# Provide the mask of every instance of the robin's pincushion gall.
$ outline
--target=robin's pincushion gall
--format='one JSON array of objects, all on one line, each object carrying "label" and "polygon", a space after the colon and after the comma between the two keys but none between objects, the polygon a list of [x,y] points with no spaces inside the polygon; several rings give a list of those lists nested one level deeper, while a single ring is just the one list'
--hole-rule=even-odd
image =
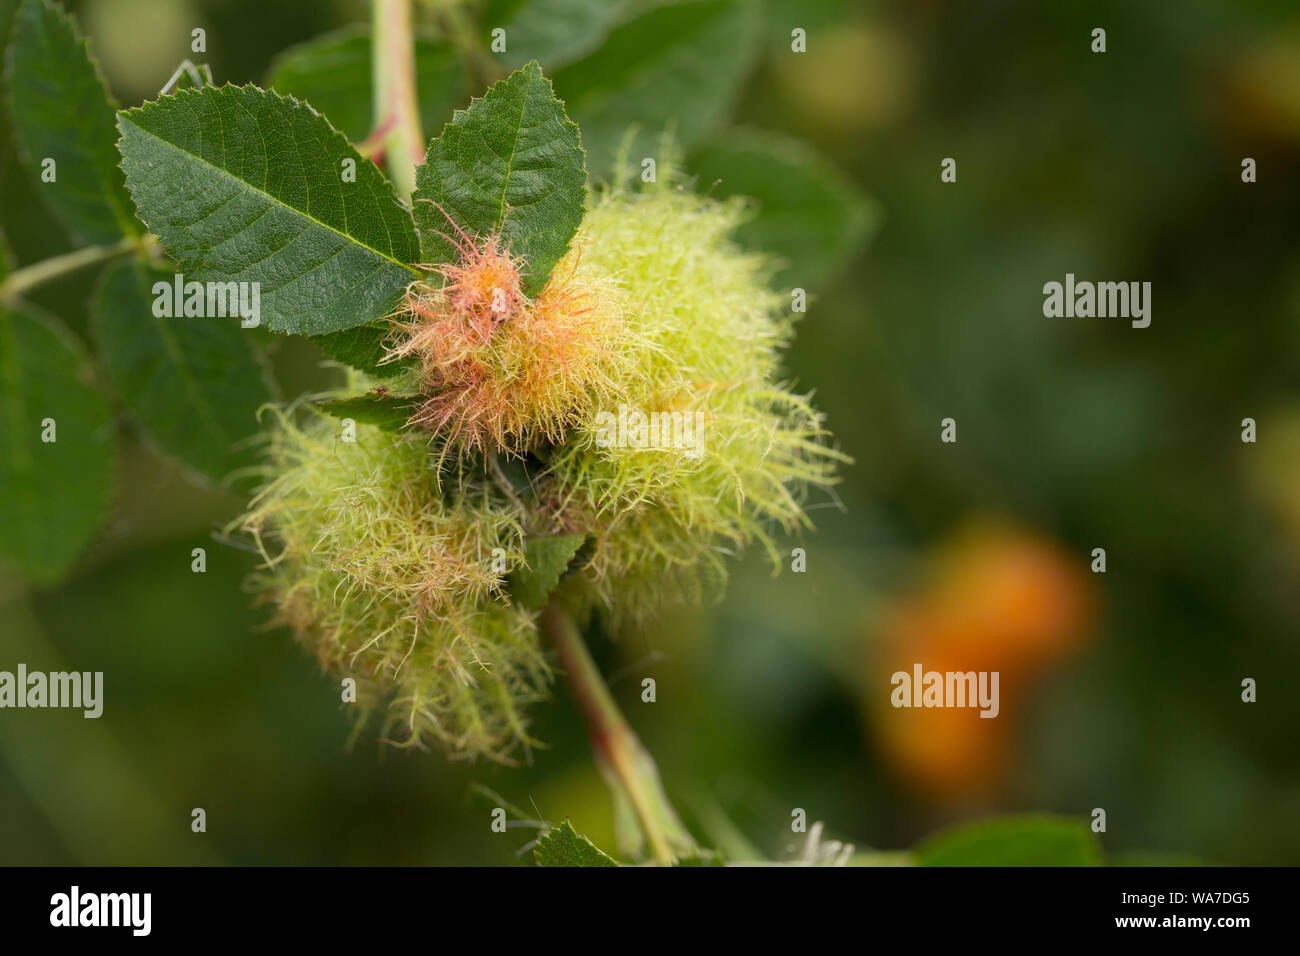
[{"label": "robin's pincushion gall", "polygon": [[[582,535],[585,543],[555,596],[577,614],[600,611],[615,624],[641,622],[665,599],[698,599],[725,582],[725,557],[756,541],[777,560],[771,531],[804,524],[802,498],[808,486],[830,484],[838,460],[816,411],[779,379],[779,355],[793,333],[789,299],[771,288],[772,263],[732,242],[745,207],[691,194],[662,174],[660,182],[635,190],[619,183],[594,198],[570,249],[536,299],[521,293],[526,268],[497,237],[453,233],[460,257],[411,287],[391,324],[388,358],[406,368],[385,387],[413,397],[408,425],[396,433],[360,423],[353,443],[338,440],[339,422],[318,413],[282,416],[271,447],[268,481],[242,522],[263,543],[269,561],[259,583],[300,638],[331,672],[356,678],[364,700],[387,713],[390,737],[437,743],[454,755],[507,758],[528,741],[524,706],[546,694],[551,677],[532,609],[511,598],[507,582],[532,536]],[[692,447],[653,441],[600,441],[599,421],[622,406],[644,415],[679,412],[699,424]]]}]

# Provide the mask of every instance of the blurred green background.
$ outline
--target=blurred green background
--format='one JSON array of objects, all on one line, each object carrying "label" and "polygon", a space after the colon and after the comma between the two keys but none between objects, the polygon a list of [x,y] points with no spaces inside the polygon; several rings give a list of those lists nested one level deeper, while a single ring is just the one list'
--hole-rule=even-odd
[{"label": "blurred green background", "polygon": [[[765,854],[788,855],[794,807],[858,847],[901,848],[948,824],[1009,811],[1108,812],[1103,846],[1115,859],[1194,859],[1226,863],[1300,863],[1300,177],[1300,10],[1291,2],[1125,0],[1121,2],[820,2],[763,6],[763,49],[743,87],[734,122],[808,141],[876,202],[874,234],[845,269],[805,282],[814,300],[788,361],[791,376],[815,395],[843,449],[855,458],[833,500],[816,500],[805,573],[772,575],[758,553],[737,562],[730,591],[717,606],[674,610],[649,634],[592,647],[685,814],[704,835],[738,831]],[[535,734],[551,744],[520,768],[450,763],[440,755],[388,750],[366,733],[351,747],[337,689],[240,588],[255,558],[212,537],[242,504],[238,495],[197,485],[125,425],[116,510],[75,572],[55,588],[30,590],[0,571],[0,668],[103,670],[106,706],[97,722],[68,711],[0,712],[0,863],[506,864],[532,836],[523,828],[496,835],[477,784],[552,822],[567,816],[600,845],[613,845],[611,805],[564,687],[533,715]],[[151,99],[189,51],[190,29],[204,26],[216,81],[261,81],[281,49],[368,16],[364,4],[315,0],[85,0],[71,5],[121,103]],[[999,669],[1006,675],[999,720],[903,719],[886,707],[890,672],[917,659]],[[1041,286],[1069,272],[1086,279],[1152,281],[1153,324],[1143,331],[1115,319],[1044,319]],[[0,136],[1,224],[23,265],[70,248],[4,130]],[[309,342],[275,344],[276,377],[286,398],[333,381]],[[89,276],[43,288],[31,298],[85,335]],[[191,548],[208,548],[207,574],[190,573]],[[808,53],[790,53],[791,28],[808,30]],[[958,443],[938,441],[943,417],[957,419]],[[1090,31],[1105,26],[1109,51],[1090,53]],[[1240,701],[1242,678],[1259,681],[1259,702]],[[207,810],[207,833],[190,833],[192,807]],[[957,159],[957,183],[939,181],[942,158]],[[1258,183],[1240,181],[1244,156],[1258,161]],[[1240,441],[1245,416],[1258,421],[1259,443]],[[1107,549],[1107,573],[1089,573],[1095,547]],[[656,678],[657,702],[641,703],[640,680]]]}]

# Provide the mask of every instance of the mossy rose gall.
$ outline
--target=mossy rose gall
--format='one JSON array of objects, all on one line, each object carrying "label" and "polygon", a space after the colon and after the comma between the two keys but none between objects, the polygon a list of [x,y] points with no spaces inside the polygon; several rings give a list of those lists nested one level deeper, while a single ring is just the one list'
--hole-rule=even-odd
[{"label": "mossy rose gall", "polygon": [[[435,741],[453,754],[511,759],[529,742],[524,707],[545,694],[550,672],[537,628],[537,608],[525,607],[511,595],[507,578],[523,564],[528,539],[578,535],[585,543],[553,598],[580,615],[598,611],[617,626],[641,622],[666,600],[703,598],[725,580],[724,556],[757,541],[776,557],[770,530],[805,524],[801,501],[807,486],[830,484],[838,456],[810,403],[779,380],[779,357],[793,330],[784,297],[767,286],[772,264],[737,247],[731,236],[745,214],[741,206],[691,195],[666,181],[637,191],[616,185],[595,197],[567,253],[535,300],[521,292],[520,264],[499,236],[456,235],[460,258],[435,270],[438,280],[413,283],[390,326],[388,361],[415,360],[413,368],[385,382],[386,389],[406,395],[410,419],[399,431],[359,425],[354,442],[341,441],[338,421],[318,414],[283,415],[272,448],[268,482],[242,524],[266,546],[268,569],[259,584],[300,638],[334,674],[356,676],[406,741]],[[652,415],[689,415],[699,423],[699,445],[652,447],[598,441],[601,420],[621,405]],[[516,484],[502,464],[520,461],[524,480]]]}]

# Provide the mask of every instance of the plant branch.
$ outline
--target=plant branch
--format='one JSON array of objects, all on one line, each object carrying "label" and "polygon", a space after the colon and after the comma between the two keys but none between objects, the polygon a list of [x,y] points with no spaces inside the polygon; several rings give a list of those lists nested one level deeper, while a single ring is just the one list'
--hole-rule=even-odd
[{"label": "plant branch", "polygon": [[416,186],[416,167],[423,162],[425,149],[419,116],[415,77],[411,0],[372,0],[372,73],[374,125],[389,175],[401,195],[408,200]]},{"label": "plant branch", "polygon": [[510,481],[501,467],[496,450],[488,450],[487,460],[494,479],[501,490],[518,509],[521,513],[525,513],[527,509],[514,490]]},{"label": "plant branch", "polygon": [[440,5],[436,15],[442,34],[461,55],[470,67],[475,80],[480,86],[489,87],[505,76],[506,72],[477,37],[474,25],[466,15],[460,0],[453,0]]},{"label": "plant branch", "polygon": [[30,289],[57,279],[69,273],[137,251],[145,248],[145,241],[136,237],[128,237],[111,246],[92,246],[50,258],[12,272],[0,284],[0,303],[7,303],[23,294]]},{"label": "plant branch", "polygon": [[585,720],[597,764],[610,786],[627,799],[637,818],[654,860],[661,865],[671,865],[677,855],[692,851],[695,845],[666,796],[655,762],[619,710],[586,647],[571,617],[553,601],[543,612],[543,627],[559,654],[560,666]]}]

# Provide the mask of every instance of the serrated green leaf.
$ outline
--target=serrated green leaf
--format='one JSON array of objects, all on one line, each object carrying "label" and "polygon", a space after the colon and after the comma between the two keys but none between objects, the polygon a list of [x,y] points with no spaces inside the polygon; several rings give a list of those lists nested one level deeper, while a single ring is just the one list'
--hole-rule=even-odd
[{"label": "serrated green leaf", "polygon": [[[0,502],[0,557],[40,582],[54,580],[68,568],[99,526],[111,497],[113,432],[108,408],[93,383],[93,370],[81,344],[57,323],[38,315],[0,307]],[[53,421],[53,442],[41,440],[48,419]]]},{"label": "serrated green leaf", "polygon": [[[276,331],[319,334],[370,323],[387,313],[418,271],[406,264],[415,260],[417,249],[411,218],[382,174],[309,106],[253,86],[226,86],[185,91],[119,114],[120,147],[129,190],[144,221],[160,237],[188,280],[260,282],[261,316]],[[354,160],[356,182],[343,182],[344,160]]]},{"label": "serrated green leaf", "polygon": [[594,845],[589,839],[577,832],[569,821],[565,820],[540,836],[533,851],[535,864],[545,867],[615,867],[619,865],[614,859]]},{"label": "serrated green leaf", "polygon": [[[373,128],[371,40],[369,30],[363,26],[353,26],[326,34],[290,48],[275,58],[266,85],[280,92],[306,101],[355,142],[366,140]],[[428,39],[416,36],[414,47],[417,90],[421,122],[426,132],[439,129],[459,102],[466,79],[465,68],[454,50]]]},{"label": "serrated green leaf", "polygon": [[237,319],[158,317],[153,312],[154,282],[172,283],[173,273],[130,262],[117,265],[102,281],[92,306],[92,321],[107,371],[116,391],[141,427],[161,447],[207,477],[220,480],[242,465],[252,464],[256,455],[247,440],[258,431],[257,411],[272,398],[263,368]]},{"label": "serrated green leaf", "polygon": [[546,67],[554,67],[583,55],[592,50],[631,5],[627,0],[489,0],[478,20],[486,31],[505,29],[506,50],[496,55],[509,66],[516,67],[535,59]]},{"label": "serrated green leaf", "polygon": [[752,5],[742,0],[696,0],[657,7],[617,27],[593,54],[554,73],[555,88],[580,126],[591,172],[608,176],[629,127],[637,126],[639,131],[630,144],[632,160],[655,155],[658,138],[668,129],[680,145],[688,148],[718,128],[728,115],[759,49],[756,18]]},{"label": "serrated green leaf", "polygon": [[577,127],[569,120],[537,63],[532,63],[495,85],[465,111],[459,111],[431,145],[424,164],[418,170],[414,201],[424,263],[457,261],[461,256],[451,236],[456,233],[446,216],[471,236],[501,235],[524,264],[523,291],[532,297],[542,290],[556,262],[565,254],[584,214],[586,172]]},{"label": "serrated green leaf", "polygon": [[537,608],[542,606],[585,541],[585,535],[532,536],[525,543],[525,566],[511,574],[510,590],[513,598],[525,607]]},{"label": "serrated green leaf", "polygon": [[738,195],[755,199],[755,215],[737,231],[737,240],[749,247],[777,255],[784,263],[778,281],[810,286],[844,265],[878,226],[880,210],[851,182],[800,141],[775,134],[752,131],[731,131],[695,149],[687,167],[697,178],[697,189],[720,198]]},{"label": "serrated green leaf", "polygon": [[383,396],[372,393],[366,395],[322,402],[317,407],[340,420],[350,418],[360,423],[376,426],[387,431],[401,431],[411,416],[413,406],[420,401],[417,396]]},{"label": "serrated green leaf", "polygon": [[387,352],[384,344],[390,330],[387,323],[380,322],[311,337],[329,357],[377,377],[391,377],[405,370],[412,363],[400,361],[382,362]]},{"label": "serrated green leaf", "polygon": [[114,105],[86,43],[69,15],[45,0],[23,0],[15,18],[7,64],[7,81],[16,130],[30,166],[39,175],[44,159],[54,159],[55,181],[39,183],[39,190],[70,230],[91,243],[108,244],[139,231],[117,162]]},{"label": "serrated green leaf", "polygon": [[917,864],[924,866],[1091,866],[1100,864],[1100,851],[1095,838],[1085,823],[1073,818],[1044,815],[990,820],[956,827],[942,832],[923,842],[916,850]]},{"label": "serrated green leaf", "polygon": [[195,89],[214,83],[210,67],[206,64],[196,65],[193,71],[189,69],[180,69],[174,80],[171,92],[188,89]]}]

